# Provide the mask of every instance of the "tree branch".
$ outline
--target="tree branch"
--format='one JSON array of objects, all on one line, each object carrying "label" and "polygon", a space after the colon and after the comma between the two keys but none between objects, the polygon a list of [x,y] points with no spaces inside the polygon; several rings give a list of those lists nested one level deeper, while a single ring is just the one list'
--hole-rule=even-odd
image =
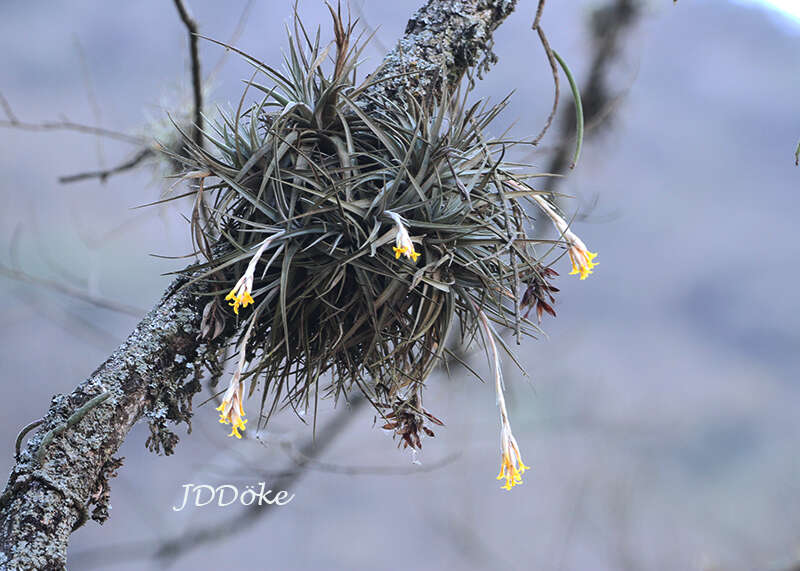
[{"label": "tree branch", "polygon": [[445,77],[449,85],[456,85],[469,67],[477,66],[479,73],[487,70],[497,60],[492,50],[493,42],[492,33],[516,7],[516,0],[429,0],[409,21],[404,35],[393,49],[387,54],[383,65],[375,74],[376,83],[365,92],[367,96],[397,99],[407,92],[421,98],[431,95],[437,95]]},{"label": "tree branch", "polygon": [[[210,348],[199,343],[202,304],[196,294],[187,289],[179,290],[186,278],[181,278],[173,283],[162,300],[141,322],[119,349],[84,382],[69,395],[55,395],[42,425],[26,446],[11,473],[7,487],[0,499],[0,568],[27,569],[59,569],[64,568],[68,538],[73,529],[86,518],[94,494],[104,483],[101,475],[134,424],[144,415],[149,417],[155,440],[150,445],[171,452],[178,438],[166,429],[166,420],[188,422],[190,417],[190,397],[200,388],[194,376]],[[110,395],[87,409],[81,409],[104,392]]]},{"label": "tree branch", "polygon": [[100,308],[106,309],[135,317],[141,317],[145,310],[126,304],[107,299],[94,295],[87,291],[73,287],[61,281],[48,279],[35,276],[18,269],[14,269],[6,266],[0,262],[0,276],[19,281],[35,284],[43,287],[88,303]]},{"label": "tree branch", "polygon": [[202,148],[203,144],[203,120],[202,109],[203,105],[202,98],[202,79],[198,46],[198,26],[196,21],[192,17],[188,9],[182,0],[173,0],[180,17],[188,32],[191,64],[193,92],[194,118],[194,123],[192,137],[197,146]]},{"label": "tree branch", "polygon": [[[149,447],[171,453],[178,437],[166,429],[166,421],[190,422],[192,394],[199,389],[199,364],[212,357],[218,346],[213,347],[200,343],[203,304],[196,292],[179,288],[185,281],[179,278],[170,287],[160,303],[144,318],[127,340],[101,367],[69,395],[56,395],[36,434],[29,440],[10,476],[6,489],[0,499],[0,568],[49,570],[64,568],[70,532],[87,519],[89,505],[107,498],[107,476],[120,464],[113,456],[135,423],[143,416],[149,418],[152,434]],[[455,84],[469,66],[479,64],[483,69],[493,62],[491,34],[515,7],[516,0],[429,0],[409,22],[405,34],[377,74],[383,81],[372,87],[369,94],[398,97],[404,90],[422,97],[436,93],[442,87],[442,77]],[[106,391],[112,396],[86,412],[72,427],[60,428],[84,405]],[[43,438],[52,432],[52,439],[40,454]],[[215,342],[222,345],[233,331],[225,332]],[[94,509],[102,515],[102,504]]]},{"label": "tree branch", "polygon": [[63,184],[67,184],[88,179],[98,178],[103,184],[111,176],[130,170],[136,167],[146,159],[152,156],[154,152],[153,148],[145,147],[139,151],[129,159],[115,167],[93,171],[84,172],[71,175],[67,175],[59,177],[58,181]]}]

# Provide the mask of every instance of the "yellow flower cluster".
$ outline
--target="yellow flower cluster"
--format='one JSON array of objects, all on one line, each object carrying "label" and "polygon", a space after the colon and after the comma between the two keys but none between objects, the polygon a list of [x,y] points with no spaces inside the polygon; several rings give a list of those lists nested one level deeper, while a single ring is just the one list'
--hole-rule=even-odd
[{"label": "yellow flower cluster", "polygon": [[234,287],[225,298],[225,300],[230,302],[229,305],[233,307],[234,313],[238,315],[239,310],[239,306],[246,308],[248,305],[254,303],[254,301],[251,295],[253,280],[253,276],[247,273],[240,278],[240,279]]},{"label": "yellow flower cluster", "polygon": [[399,259],[403,255],[410,259],[415,263],[421,254],[416,251],[413,243],[406,227],[403,223],[402,218],[396,213],[387,211],[386,214],[395,222],[396,226],[395,246],[393,248],[395,255],[395,259]]},{"label": "yellow flower cluster", "polygon": [[245,430],[247,421],[243,418],[245,414],[243,407],[243,388],[240,379],[240,371],[237,370],[223,398],[223,402],[216,410],[220,412],[220,423],[233,425],[230,435],[241,440],[242,436],[239,430]]},{"label": "yellow flower cluster", "polygon": [[598,264],[593,261],[597,254],[589,251],[583,242],[569,227],[564,218],[557,213],[555,209],[542,195],[531,188],[515,180],[509,180],[505,183],[512,188],[529,196],[551,220],[568,246],[568,251],[572,264],[572,270],[569,275],[579,275],[582,281],[586,278]]},{"label": "yellow flower cluster", "polygon": [[252,292],[255,270],[258,263],[262,255],[269,245],[276,239],[285,234],[285,231],[280,231],[270,236],[263,241],[251,259],[244,273],[224,299],[230,302],[229,305],[233,307],[234,313],[238,315],[240,305],[245,308],[250,304],[254,303]]},{"label": "yellow flower cluster", "polygon": [[593,261],[597,254],[588,251],[580,240],[579,245],[574,243],[570,246],[568,251],[572,264],[573,268],[569,275],[580,275],[580,280],[584,280],[598,264]]},{"label": "yellow flower cluster", "polygon": [[404,254],[414,262],[416,262],[420,254],[413,249],[413,245],[411,248],[405,247],[399,247],[395,246],[393,249],[395,253],[395,259],[398,259]]},{"label": "yellow flower cluster", "polygon": [[501,480],[505,479],[505,484],[502,488],[510,491],[514,486],[522,483],[522,475],[529,467],[523,463],[519,449],[508,424],[504,424],[502,431],[502,455],[500,472],[496,479]]}]

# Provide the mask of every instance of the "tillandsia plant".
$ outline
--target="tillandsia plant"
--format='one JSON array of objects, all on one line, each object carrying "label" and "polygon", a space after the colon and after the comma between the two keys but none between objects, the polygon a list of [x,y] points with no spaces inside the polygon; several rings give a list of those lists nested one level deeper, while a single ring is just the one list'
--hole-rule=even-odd
[{"label": "tillandsia plant", "polygon": [[[186,178],[197,180],[196,203],[208,216],[192,216],[193,235],[203,261],[187,270],[192,282],[210,282],[215,295],[206,308],[204,332],[211,337],[225,327],[238,327],[238,365],[219,406],[220,422],[232,425],[231,435],[239,438],[246,426],[244,400],[260,389],[259,427],[278,409],[289,406],[297,412],[316,408],[320,398],[346,396],[352,390],[361,391],[405,447],[420,448],[422,435],[434,435],[428,425],[442,423],[422,406],[422,390],[430,373],[448,354],[444,340],[456,329],[465,343],[480,335],[492,361],[501,420],[501,479],[506,490],[521,482],[525,466],[511,428],[504,399],[498,345],[511,353],[495,327],[512,328],[517,336],[538,334],[538,324],[527,318],[534,307],[540,324],[543,311],[554,315],[552,278],[557,275],[534,250],[527,200],[554,222],[580,279],[592,273],[594,255],[574,233],[552,203],[525,181],[537,176],[503,160],[507,144],[486,134],[489,126],[505,105],[466,104],[468,94],[444,90],[437,100],[390,100],[369,94],[370,80],[356,82],[356,64],[362,49],[353,40],[354,25],[332,9],[335,40],[323,47],[319,31],[312,38],[296,17],[282,72],[242,53],[255,69],[235,113],[226,114],[204,131],[208,151],[186,138]],[[261,100],[247,107],[242,103],[249,88],[263,93]]]}]

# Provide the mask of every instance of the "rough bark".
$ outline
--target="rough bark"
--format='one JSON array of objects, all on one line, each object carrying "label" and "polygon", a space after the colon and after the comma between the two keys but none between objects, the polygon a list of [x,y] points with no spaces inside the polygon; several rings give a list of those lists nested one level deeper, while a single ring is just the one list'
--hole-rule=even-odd
[{"label": "rough bark", "polygon": [[[93,503],[95,520],[107,518],[107,477],[120,462],[113,457],[134,424],[144,415],[150,420],[152,433],[149,447],[170,453],[178,438],[166,428],[166,421],[188,421],[190,416],[190,398],[200,388],[195,376],[210,347],[198,342],[202,304],[197,295],[188,289],[177,291],[183,280],[176,280],[156,307],[148,313],[124,343],[86,380],[69,395],[55,395],[39,429],[19,456],[1,500],[2,512],[0,523],[0,563],[3,569],[64,569],[69,534],[86,521]],[[107,393],[107,397],[78,417],[75,413],[94,398]]]},{"label": "rough bark", "polygon": [[383,65],[374,77],[377,81],[367,92],[367,96],[396,98],[407,92],[421,99],[430,94],[437,94],[445,77],[450,85],[455,85],[469,67],[477,67],[479,74],[497,60],[492,50],[493,42],[492,35],[494,31],[515,8],[517,0],[429,0],[408,22],[404,35],[386,57]]},{"label": "rough bark", "polygon": [[[92,517],[100,521],[107,517],[108,478],[121,464],[114,456],[133,425],[144,416],[149,420],[152,433],[150,447],[170,453],[178,438],[166,428],[166,421],[189,422],[191,414],[191,397],[199,388],[198,371],[200,363],[212,357],[215,349],[202,343],[199,337],[203,302],[194,291],[179,288],[183,281],[177,280],[116,352],[69,395],[55,395],[41,425],[18,458],[0,501],[0,569],[45,570],[65,568],[69,534],[89,518],[89,509],[94,505]],[[373,87],[369,94],[398,98],[404,90],[419,96],[436,93],[444,80],[455,83],[469,66],[492,63],[491,34],[513,9],[517,0],[430,0],[410,19],[404,36],[390,53],[377,76],[385,80]],[[95,398],[107,394],[104,401]],[[226,341],[223,334],[217,343]]]}]

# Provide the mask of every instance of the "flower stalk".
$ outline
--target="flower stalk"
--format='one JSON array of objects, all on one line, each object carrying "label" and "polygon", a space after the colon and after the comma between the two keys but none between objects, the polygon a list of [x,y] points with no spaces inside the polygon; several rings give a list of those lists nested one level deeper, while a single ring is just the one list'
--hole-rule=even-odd
[{"label": "flower stalk", "polygon": [[230,302],[229,306],[233,307],[234,313],[238,315],[240,306],[245,308],[250,304],[254,303],[251,293],[253,286],[255,269],[263,253],[270,244],[277,238],[284,234],[286,231],[280,231],[264,240],[248,264],[247,269],[224,299]]},{"label": "flower stalk", "polygon": [[401,216],[396,213],[387,210],[386,213],[396,224],[396,232],[395,245],[393,248],[395,255],[395,259],[399,259],[403,254],[415,264],[420,254],[416,250],[406,227],[403,222]]},{"label": "flower stalk", "polygon": [[569,275],[580,275],[580,280],[584,280],[589,274],[593,273],[593,268],[598,265],[594,260],[598,253],[590,252],[584,243],[569,227],[568,223],[555,210],[544,197],[538,194],[533,194],[532,198],[551,220],[564,239],[568,246],[568,252],[572,265],[572,270]]},{"label": "flower stalk", "polygon": [[223,424],[232,424],[231,432],[228,436],[234,436],[238,439],[243,438],[239,430],[245,430],[247,421],[244,417],[245,413],[243,406],[244,394],[244,384],[241,379],[246,363],[246,348],[256,320],[254,315],[248,328],[239,346],[239,357],[236,370],[231,379],[228,388],[224,394],[222,403],[216,409],[220,414],[219,422]]},{"label": "flower stalk", "polygon": [[522,474],[529,468],[522,460],[520,451],[512,432],[504,396],[502,373],[498,351],[491,327],[484,312],[476,309],[491,350],[494,367],[495,387],[497,398],[497,404],[500,411],[501,429],[501,467],[497,479],[506,481],[501,489],[510,490],[515,486],[522,483]]},{"label": "flower stalk", "polygon": [[567,244],[568,252],[572,265],[572,270],[569,275],[579,275],[581,280],[587,279],[588,275],[593,273],[593,268],[599,264],[593,261],[598,254],[590,251],[581,239],[572,231],[564,218],[560,216],[546,198],[532,189],[515,180],[509,180],[505,183],[516,189],[527,193],[530,197],[551,220]]}]

